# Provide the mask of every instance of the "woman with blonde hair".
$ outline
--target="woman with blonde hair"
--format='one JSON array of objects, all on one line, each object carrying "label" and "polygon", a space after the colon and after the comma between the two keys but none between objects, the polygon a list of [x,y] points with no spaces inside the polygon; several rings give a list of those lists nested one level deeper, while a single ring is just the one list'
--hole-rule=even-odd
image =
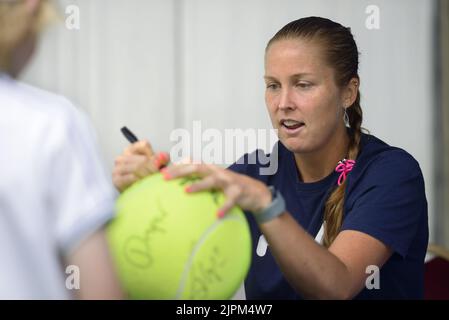
[{"label": "woman with blonde hair", "polygon": [[113,269],[102,226],[112,218],[115,193],[103,169],[96,150],[95,137],[89,123],[82,113],[64,98],[25,84],[15,80],[32,56],[36,40],[42,27],[51,20],[52,8],[47,0],[0,0],[0,230],[0,299],[64,299],[69,298],[104,299],[121,298],[122,292]]}]

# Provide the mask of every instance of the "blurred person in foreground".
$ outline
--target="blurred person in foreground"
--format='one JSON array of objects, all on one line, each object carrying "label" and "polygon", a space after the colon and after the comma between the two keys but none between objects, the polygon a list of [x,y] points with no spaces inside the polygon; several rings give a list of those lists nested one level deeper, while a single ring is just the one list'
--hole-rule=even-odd
[{"label": "blurred person in foreground", "polygon": [[103,227],[114,215],[115,192],[103,168],[97,151],[96,138],[87,118],[65,98],[19,82],[16,79],[31,58],[40,31],[55,15],[50,3],[44,0],[0,0],[0,204],[0,299],[121,299],[122,294],[109,253]]}]

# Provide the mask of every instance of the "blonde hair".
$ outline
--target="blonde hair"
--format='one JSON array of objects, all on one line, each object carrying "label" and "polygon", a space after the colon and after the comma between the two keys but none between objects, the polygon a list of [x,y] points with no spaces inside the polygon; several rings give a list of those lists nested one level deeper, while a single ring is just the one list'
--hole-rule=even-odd
[{"label": "blonde hair", "polygon": [[24,0],[1,0],[0,5],[0,71],[8,71],[10,67],[10,62],[14,49],[26,38],[31,35],[36,35],[48,24],[56,19],[57,15],[55,9],[49,1],[45,0],[40,1],[36,12],[30,13]]}]

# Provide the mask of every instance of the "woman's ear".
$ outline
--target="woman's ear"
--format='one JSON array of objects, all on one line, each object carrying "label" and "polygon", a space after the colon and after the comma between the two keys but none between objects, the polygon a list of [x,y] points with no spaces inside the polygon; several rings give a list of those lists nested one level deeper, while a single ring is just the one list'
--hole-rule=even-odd
[{"label": "woman's ear", "polygon": [[343,105],[348,107],[352,105],[355,101],[357,97],[359,86],[359,79],[354,77],[349,82],[346,86],[344,93],[343,100]]}]

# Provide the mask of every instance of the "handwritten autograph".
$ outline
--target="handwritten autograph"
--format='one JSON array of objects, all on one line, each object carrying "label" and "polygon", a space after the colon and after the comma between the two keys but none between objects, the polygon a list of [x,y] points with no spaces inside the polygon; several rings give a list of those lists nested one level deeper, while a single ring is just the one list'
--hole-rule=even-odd
[{"label": "handwritten autograph", "polygon": [[[149,223],[142,236],[137,235],[133,235],[127,238],[124,243],[124,256],[127,262],[138,268],[144,269],[149,268],[154,264],[154,258],[151,253],[151,241],[156,233],[166,233],[167,230],[161,226],[168,214],[161,205],[160,200],[158,200],[157,204],[160,214],[153,218]],[[182,186],[200,180],[200,178],[191,176],[182,178],[179,183]],[[213,202],[218,205],[218,200],[219,194],[218,190],[210,190]]]},{"label": "handwritten autograph", "polygon": [[218,247],[214,246],[211,252],[210,252],[206,261],[199,261],[194,265],[192,266],[191,273],[192,271],[191,282],[192,290],[188,299],[207,299],[210,295],[210,285],[213,285],[214,283],[221,282],[224,280],[221,274],[224,266],[226,265],[226,261],[222,255]]},{"label": "handwritten autograph", "polygon": [[166,229],[164,229],[161,225],[167,216],[168,214],[162,207],[159,201],[157,201],[157,204],[160,214],[153,218],[149,223],[143,235],[144,236],[131,235],[124,243],[124,257],[128,262],[136,267],[144,269],[152,266],[154,259],[151,254],[151,250],[150,246],[152,237],[157,233],[166,233]]},{"label": "handwritten autograph", "polygon": [[[183,186],[189,183],[192,183],[201,180],[201,178],[193,176],[188,176],[180,179],[180,185]],[[212,189],[208,191],[210,193],[215,204],[218,205],[219,203],[219,190],[215,189]]]}]

